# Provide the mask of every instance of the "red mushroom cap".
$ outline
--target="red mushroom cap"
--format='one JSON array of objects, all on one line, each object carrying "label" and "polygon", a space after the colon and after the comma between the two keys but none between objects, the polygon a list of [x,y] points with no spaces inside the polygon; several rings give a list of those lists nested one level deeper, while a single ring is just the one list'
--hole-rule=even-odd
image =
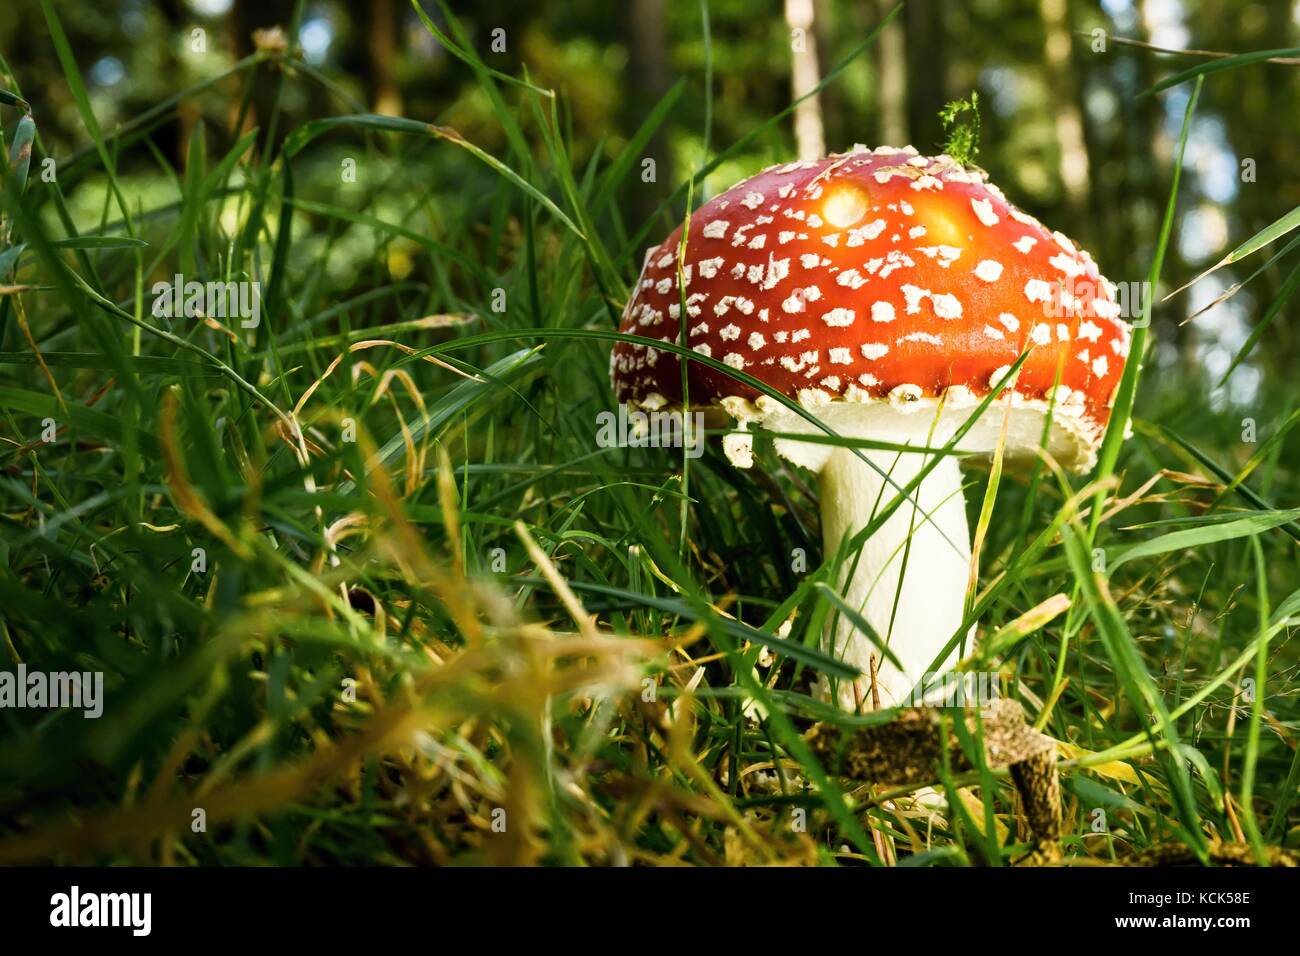
[{"label": "red mushroom cap", "polygon": [[[1009,203],[981,170],[963,167],[947,156],[922,157],[912,150],[858,148],[850,153],[772,167],[718,195],[692,214],[683,266],[689,347],[744,371],[810,408],[841,400],[908,402],[960,389],[964,398],[985,396],[1026,348],[1033,347],[1009,391],[1012,404],[1048,404],[1082,434],[1089,454],[1101,437],[1128,352],[1129,328],[1120,318],[1113,290],[1088,254]],[[648,252],[638,284],[622,316],[621,331],[678,343],[681,295],[677,286],[681,228]],[[676,356],[644,345],[618,342],[613,350],[611,376],[619,400],[653,406],[680,401],[680,373]],[[758,393],[722,372],[691,361],[688,381],[692,403],[755,398]]]}]

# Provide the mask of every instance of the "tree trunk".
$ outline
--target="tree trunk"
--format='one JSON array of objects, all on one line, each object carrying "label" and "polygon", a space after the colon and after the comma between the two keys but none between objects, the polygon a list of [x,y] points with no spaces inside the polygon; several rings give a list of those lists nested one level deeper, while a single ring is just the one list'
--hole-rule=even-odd
[{"label": "tree trunk", "polygon": [[[878,145],[904,146],[909,143],[908,120],[907,62],[904,17],[898,16],[882,32],[877,42],[878,110]],[[876,0],[876,15],[882,19],[894,6],[894,0]]]},{"label": "tree trunk", "polygon": [[922,153],[933,153],[945,140],[939,113],[949,100],[947,53],[943,16],[945,5],[941,0],[915,0],[905,5],[902,13],[906,31],[909,108],[908,124],[913,144]]},{"label": "tree trunk", "polygon": [[1076,216],[1084,210],[1089,187],[1089,162],[1084,136],[1083,117],[1078,105],[1067,0],[1042,0],[1041,9],[1044,28],[1044,57],[1051,91],[1060,159],[1059,172],[1067,204]]},{"label": "tree trunk", "polygon": [[[797,100],[812,91],[820,81],[820,66],[818,61],[815,25],[815,9],[813,0],[785,0],[785,18],[791,34],[792,61],[791,82],[792,99]],[[825,138],[819,96],[812,96],[799,103],[794,113],[794,128],[799,158],[805,160],[818,159],[825,155]]]},{"label": "tree trunk", "polygon": [[[668,59],[666,37],[666,0],[632,0],[628,18],[629,76],[632,95],[628,99],[627,119],[629,128],[634,129],[668,90]],[[647,145],[647,158],[653,159],[656,167],[655,182],[663,184],[672,183],[671,160],[662,124]],[[633,189],[630,199],[630,210],[636,223],[642,222],[652,214],[658,203],[661,190],[643,187]]]},{"label": "tree trunk", "polygon": [[396,34],[397,30],[394,9],[394,0],[371,0],[368,51],[372,107],[375,113],[400,117],[402,113],[402,102],[394,62],[397,55]]}]

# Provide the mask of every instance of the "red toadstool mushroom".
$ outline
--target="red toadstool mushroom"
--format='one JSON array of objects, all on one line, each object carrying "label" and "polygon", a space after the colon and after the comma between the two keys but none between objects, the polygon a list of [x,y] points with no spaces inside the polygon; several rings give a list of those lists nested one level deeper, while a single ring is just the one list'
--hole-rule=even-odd
[{"label": "red toadstool mushroom", "polygon": [[[1110,286],[1087,253],[1011,205],[981,170],[907,149],[857,147],[850,153],[769,168],[711,200],[691,216],[684,261],[686,345],[765,382],[843,436],[917,446],[942,446],[1028,349],[1016,377],[958,443],[962,453],[990,455],[1007,418],[1006,456],[1034,455],[1050,413],[1046,450],[1063,466],[1082,471],[1092,467],[1128,350],[1129,334]],[[962,624],[970,544],[957,456],[944,456],[905,503],[868,539],[843,592],[903,666],[897,668],[841,615],[832,650],[867,675],[837,694],[843,706],[902,704]],[[786,458],[819,473],[823,537],[828,555],[869,522],[929,461],[928,454],[851,448],[777,438],[776,449]],[[640,279],[623,315],[622,331],[676,344],[683,296],[677,285],[681,228],[648,252]],[[689,400],[720,405],[744,426],[759,424],[774,431],[812,433],[816,427],[791,409],[714,368],[689,362]],[[681,402],[681,370],[674,355],[643,344],[620,342],[613,349],[611,375],[618,399],[653,410]],[[733,463],[750,464],[749,434],[729,434],[723,443]]]}]

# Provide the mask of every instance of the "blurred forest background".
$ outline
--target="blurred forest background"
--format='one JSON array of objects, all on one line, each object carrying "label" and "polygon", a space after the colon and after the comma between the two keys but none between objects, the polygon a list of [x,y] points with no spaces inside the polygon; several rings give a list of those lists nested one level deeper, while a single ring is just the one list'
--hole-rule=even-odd
[{"label": "blurred forest background", "polygon": [[[1155,81],[1205,58],[1158,53],[1122,40],[1168,49],[1239,52],[1300,45],[1300,2],[1282,0],[912,0],[874,46],[772,136],[758,137],[751,151],[726,162],[706,182],[709,193],[795,153],[887,143],[936,152],[944,140],[937,113],[946,102],[978,91],[984,120],[980,161],[1013,200],[1090,249],[1112,281],[1142,281],[1148,268],[1189,83],[1157,96],[1138,97]],[[191,126],[202,116],[218,156],[234,141],[236,124],[261,126],[263,156],[273,155],[280,137],[309,118],[367,110],[449,125],[493,154],[507,157],[509,144],[472,72],[437,43],[404,0],[165,0],[62,0],[57,4],[101,125],[107,132],[189,85],[223,74],[254,51],[254,32],[280,26],[290,49],[321,81],[306,82],[266,63],[251,102],[240,104],[240,74],[141,126],[162,157],[125,136],[119,173],[146,209],[164,202],[179,186],[157,160],[181,168]],[[560,92],[575,166],[615,159],[655,104],[680,80],[684,91],[647,151],[658,163],[654,184],[629,177],[620,206],[630,234],[691,171],[788,104],[850,53],[893,5],[893,0],[602,0],[460,2],[450,4],[489,64]],[[1300,64],[1271,63],[1231,72],[1207,83],[1195,120],[1163,291],[1175,288],[1300,202]],[[1263,344],[1218,388],[1256,321],[1284,284],[1285,271],[1273,265],[1243,292],[1185,325],[1185,320],[1259,265],[1252,258],[1235,274],[1225,269],[1156,311],[1156,366],[1178,374],[1147,377],[1145,402],[1160,401],[1159,383],[1214,392],[1210,404],[1228,417],[1261,401],[1270,372],[1284,377],[1297,360],[1297,334],[1283,311]],[[46,32],[37,0],[8,0],[0,25],[0,49],[34,109],[47,150],[56,157],[91,158],[86,137],[51,44],[31,41]],[[420,280],[417,247],[397,242],[378,252],[374,232],[358,224],[331,247],[324,281],[341,297],[385,281]],[[449,222],[474,221],[475,203],[485,212],[497,182],[486,168],[466,173],[462,158],[431,144],[396,170],[405,190],[457,207]],[[304,174],[303,193],[338,194],[338,143],[312,152],[320,179]],[[78,188],[73,213],[92,225],[102,213],[107,179],[98,173],[100,189]],[[1161,403],[1174,429],[1180,403],[1176,391]],[[293,249],[306,262],[315,250],[310,237]],[[801,52],[790,39],[797,28],[809,38]],[[194,51],[194,29],[204,30],[204,51]],[[280,114],[269,117],[280,85]],[[378,255],[389,275],[373,274]],[[428,15],[444,23],[435,3]]]}]

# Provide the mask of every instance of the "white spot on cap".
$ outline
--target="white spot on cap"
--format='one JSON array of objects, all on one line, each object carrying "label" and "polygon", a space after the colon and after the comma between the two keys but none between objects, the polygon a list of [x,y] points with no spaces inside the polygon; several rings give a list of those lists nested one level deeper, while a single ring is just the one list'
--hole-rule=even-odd
[{"label": "white spot on cap", "polygon": [[746,363],[744,358],[740,353],[734,352],[730,352],[724,357],[723,362],[729,366],[738,369],[743,369]]},{"label": "white spot on cap", "polygon": [[1120,306],[1116,303],[1099,298],[1092,299],[1092,306],[1096,315],[1103,318],[1116,319],[1120,317],[1122,310]]},{"label": "white spot on cap", "polygon": [[849,230],[846,246],[851,247],[861,246],[865,240],[874,240],[883,232],[887,224],[884,219],[877,219],[862,226]]},{"label": "white spot on cap", "polygon": [[844,327],[853,324],[855,317],[855,311],[845,308],[834,308],[822,315],[822,319],[828,326],[835,327]]},{"label": "white spot on cap", "polygon": [[1092,370],[1095,376],[1099,377],[1103,377],[1107,374],[1108,368],[1108,358],[1103,354],[1096,357],[1092,363]]},{"label": "white spot on cap", "polygon": [[1026,235],[1012,243],[1013,247],[1027,255],[1038,240],[1034,237]]},{"label": "white spot on cap", "polygon": [[1028,280],[1025,286],[1025,294],[1030,302],[1047,302],[1051,299],[1052,287],[1045,281],[1037,278]]},{"label": "white spot on cap", "polygon": [[871,309],[871,317],[873,321],[878,322],[885,323],[894,321],[896,317],[895,307],[890,303],[885,301],[877,301],[872,304]]},{"label": "white spot on cap", "polygon": [[836,276],[836,280],[837,284],[857,290],[868,281],[858,273],[856,269],[849,269],[841,272]]},{"label": "white spot on cap", "polygon": [[951,320],[961,318],[963,309],[960,302],[954,295],[947,293],[932,295],[932,304],[936,315],[941,318]]},{"label": "white spot on cap", "polygon": [[[989,382],[989,386],[990,390],[996,388],[1003,378],[1005,378],[1011,370],[1010,364],[997,368],[990,377]],[[1003,395],[1013,389],[1019,377],[1019,369],[1016,373],[1004,386]]]},{"label": "white spot on cap", "polygon": [[757,208],[763,203],[763,194],[755,192],[748,192],[745,197],[741,200],[741,204],[752,210]]},{"label": "white spot on cap", "polygon": [[747,343],[751,350],[757,351],[762,349],[766,344],[765,336],[758,332],[751,332],[747,338]]},{"label": "white spot on cap", "polygon": [[942,339],[938,336],[931,333],[917,331],[907,334],[899,339],[900,342],[921,342],[937,346],[942,345]]},{"label": "white spot on cap", "polygon": [[852,364],[853,360],[851,350],[846,347],[834,347],[829,349],[828,354],[830,364],[836,364],[847,365]]},{"label": "white spot on cap", "polygon": [[860,346],[861,353],[866,360],[876,360],[889,353],[888,346],[881,343],[865,343]]},{"label": "white spot on cap", "polygon": [[900,287],[905,299],[905,310],[907,314],[915,314],[920,312],[920,304],[923,299],[930,296],[930,291],[910,284],[905,284]]},{"label": "white spot on cap", "polygon": [[1011,218],[1025,225],[1042,227],[1040,222],[1035,218],[1013,206],[1010,209]]},{"label": "white spot on cap", "polygon": [[718,333],[721,338],[729,341],[739,339],[741,329],[733,323],[721,328]]},{"label": "white spot on cap", "polygon": [[1097,325],[1090,320],[1085,319],[1080,325],[1078,331],[1079,337],[1095,342],[1099,339],[1102,333],[1101,327]]},{"label": "white spot on cap", "polygon": [[1053,231],[1052,235],[1061,246],[1071,255],[1075,255],[1077,251],[1075,246],[1069,238],[1059,231]]},{"label": "white spot on cap", "polygon": [[980,262],[974,270],[974,274],[983,281],[991,283],[995,282],[1001,277],[1003,270],[1002,264],[994,260],[986,259]]},{"label": "white spot on cap", "polygon": [[991,202],[986,199],[979,199],[971,198],[971,205],[977,217],[982,224],[990,227],[997,224],[1000,221],[998,216],[993,211]]},{"label": "white spot on cap", "polygon": [[1017,317],[1010,313],[1003,312],[998,316],[998,320],[1006,330],[1014,333],[1018,330],[1020,324]]},{"label": "white spot on cap", "polygon": [[1048,260],[1050,264],[1067,275],[1072,278],[1082,274],[1084,270],[1083,266],[1070,256],[1064,253],[1059,253]]},{"label": "white spot on cap", "polygon": [[888,399],[892,405],[909,405],[918,401],[924,396],[924,392],[919,385],[911,384],[900,384],[891,390],[888,395]]},{"label": "white spot on cap", "polygon": [[891,250],[885,258],[886,266],[878,272],[881,279],[887,278],[890,273],[902,267],[912,267],[916,264],[910,257],[898,250]]},{"label": "white spot on cap", "polygon": [[767,274],[763,284],[763,289],[772,289],[789,275],[790,258],[775,259],[769,254]]},{"label": "white spot on cap", "polygon": [[729,222],[724,220],[713,220],[706,224],[703,229],[702,233],[704,238],[723,238],[729,226]]},{"label": "white spot on cap", "polygon": [[959,258],[962,252],[961,248],[948,245],[938,245],[926,247],[916,247],[918,251],[933,259],[937,258],[938,264],[946,268]]},{"label": "white spot on cap", "polygon": [[721,256],[708,259],[700,260],[698,264],[699,275],[703,278],[710,279],[715,277],[719,268],[724,264],[724,260]]},{"label": "white spot on cap", "polygon": [[846,402],[862,403],[871,400],[870,394],[860,387],[856,382],[850,381],[847,385],[842,396]]}]

